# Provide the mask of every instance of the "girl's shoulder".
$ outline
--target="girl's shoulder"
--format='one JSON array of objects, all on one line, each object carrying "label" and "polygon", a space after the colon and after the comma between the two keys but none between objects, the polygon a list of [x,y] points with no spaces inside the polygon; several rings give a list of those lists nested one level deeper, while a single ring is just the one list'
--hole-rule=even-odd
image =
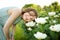
[{"label": "girl's shoulder", "polygon": [[14,12],[17,13],[21,13],[21,9],[19,8],[10,8],[8,11],[8,12],[10,15]]}]

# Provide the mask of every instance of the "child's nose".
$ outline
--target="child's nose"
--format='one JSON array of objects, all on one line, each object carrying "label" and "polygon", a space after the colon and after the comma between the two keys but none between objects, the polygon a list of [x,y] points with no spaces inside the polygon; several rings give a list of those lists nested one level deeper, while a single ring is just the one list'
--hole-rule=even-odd
[{"label": "child's nose", "polygon": [[34,17],[31,16],[30,18],[32,19]]}]

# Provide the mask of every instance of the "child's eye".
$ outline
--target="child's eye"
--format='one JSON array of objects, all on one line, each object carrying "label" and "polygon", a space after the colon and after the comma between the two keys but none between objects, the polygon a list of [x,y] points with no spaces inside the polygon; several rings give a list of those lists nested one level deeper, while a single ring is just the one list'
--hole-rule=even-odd
[{"label": "child's eye", "polygon": [[37,16],[35,14],[31,13],[30,12],[30,16]]}]

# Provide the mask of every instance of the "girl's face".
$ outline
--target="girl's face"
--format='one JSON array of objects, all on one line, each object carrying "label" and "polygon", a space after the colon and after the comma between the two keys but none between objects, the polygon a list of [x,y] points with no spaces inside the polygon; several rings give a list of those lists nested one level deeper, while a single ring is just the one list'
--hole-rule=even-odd
[{"label": "girl's face", "polygon": [[34,12],[32,11],[28,12],[27,12],[23,14],[23,17],[22,17],[25,22],[29,22],[30,21],[35,20],[36,17]]}]

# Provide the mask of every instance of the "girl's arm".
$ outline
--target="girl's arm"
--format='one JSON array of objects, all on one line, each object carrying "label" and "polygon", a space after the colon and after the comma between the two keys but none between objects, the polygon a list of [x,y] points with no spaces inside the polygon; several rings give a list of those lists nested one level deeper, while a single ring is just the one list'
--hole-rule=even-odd
[{"label": "girl's arm", "polygon": [[15,10],[12,10],[11,14],[12,13],[6,22],[4,26],[3,30],[6,36],[7,40],[10,39],[9,34],[9,29],[13,23],[16,19],[16,18],[20,16],[21,12],[21,9],[19,13],[19,11],[14,9]]},{"label": "girl's arm", "polygon": [[14,40],[14,34],[16,29],[16,25],[14,23],[12,26],[12,35],[11,40]]}]

